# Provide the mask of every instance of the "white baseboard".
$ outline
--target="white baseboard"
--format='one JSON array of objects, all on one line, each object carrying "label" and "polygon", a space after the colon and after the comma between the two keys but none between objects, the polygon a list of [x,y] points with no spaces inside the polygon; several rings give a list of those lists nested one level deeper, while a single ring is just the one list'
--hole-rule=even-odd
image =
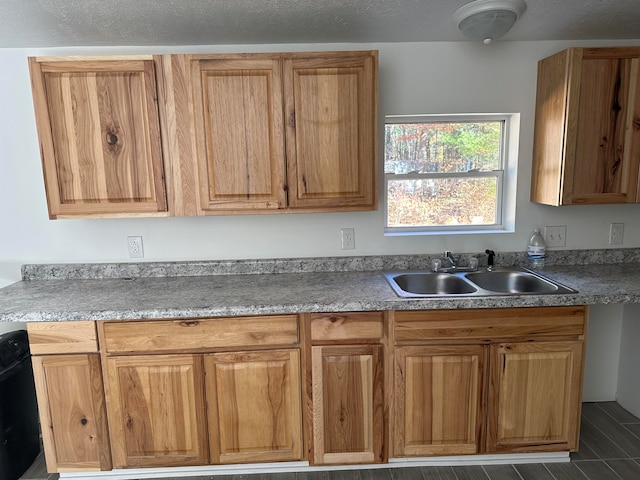
[{"label": "white baseboard", "polygon": [[390,459],[388,464],[347,465],[337,466],[309,466],[308,462],[291,462],[222,466],[181,467],[161,468],[118,469],[104,472],[69,472],[60,474],[60,479],[91,480],[103,479],[118,480],[152,479],[154,478],[229,475],[264,473],[273,473],[365,469],[434,466],[485,465],[535,463],[554,463],[571,461],[568,452],[507,454],[497,455],[477,455],[407,458],[398,458]]}]

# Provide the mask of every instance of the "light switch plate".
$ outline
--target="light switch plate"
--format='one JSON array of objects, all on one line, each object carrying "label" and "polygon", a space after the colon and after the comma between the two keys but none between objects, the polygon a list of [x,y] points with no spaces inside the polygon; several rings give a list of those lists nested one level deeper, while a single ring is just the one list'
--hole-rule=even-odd
[{"label": "light switch plate", "polygon": [[545,226],[545,243],[546,247],[562,247],[566,246],[566,225],[559,226]]}]

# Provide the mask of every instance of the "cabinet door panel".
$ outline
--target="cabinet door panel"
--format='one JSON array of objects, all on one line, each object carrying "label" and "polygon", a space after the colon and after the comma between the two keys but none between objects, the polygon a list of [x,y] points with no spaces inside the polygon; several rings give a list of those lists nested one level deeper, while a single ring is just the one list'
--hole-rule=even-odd
[{"label": "cabinet door panel", "polygon": [[284,172],[285,166],[283,138],[282,81],[281,61],[273,59],[199,59],[193,58],[191,67],[199,166],[201,206],[202,210],[247,209],[273,209],[284,208],[286,203]]},{"label": "cabinet door panel", "polygon": [[104,470],[111,470],[111,461],[100,359],[98,354],[74,354],[76,355],[33,356],[34,374],[47,468],[48,472],[62,472]]},{"label": "cabinet door panel", "polygon": [[166,195],[163,180],[163,166],[154,65],[152,60],[51,61],[40,62],[32,58],[30,62],[37,121],[41,143],[50,214],[54,218],[61,215],[159,212],[167,210]]},{"label": "cabinet door panel", "polygon": [[432,346],[400,347],[396,349],[395,410],[395,435],[394,456],[448,455],[478,453],[481,449],[482,426],[484,422],[484,376],[486,360],[486,348],[480,345],[462,345],[458,346]]},{"label": "cabinet door panel", "polygon": [[573,450],[577,449],[581,398],[583,342],[541,342],[537,343],[505,343],[492,346],[492,362],[490,376],[488,430],[488,450],[494,452],[550,450]]},{"label": "cabinet door panel", "polygon": [[376,112],[377,81],[376,76],[376,57],[368,54],[341,58],[296,58],[285,61],[285,95],[287,118],[287,157],[289,196],[289,205],[294,208],[366,206],[375,207],[375,176],[376,134],[377,127]]},{"label": "cabinet door panel", "polygon": [[302,440],[299,359],[299,351],[294,350],[214,354],[205,357],[211,456],[213,463],[238,463],[300,460],[302,456]]},{"label": "cabinet door panel", "polygon": [[107,359],[107,401],[112,439],[114,467],[202,465],[208,463],[204,393],[204,380],[201,355],[155,355],[148,356],[114,357]]},{"label": "cabinet door panel", "polygon": [[379,463],[384,461],[383,442],[384,433],[383,416],[383,388],[382,347],[378,345],[369,346],[312,346],[313,441],[313,464]]}]

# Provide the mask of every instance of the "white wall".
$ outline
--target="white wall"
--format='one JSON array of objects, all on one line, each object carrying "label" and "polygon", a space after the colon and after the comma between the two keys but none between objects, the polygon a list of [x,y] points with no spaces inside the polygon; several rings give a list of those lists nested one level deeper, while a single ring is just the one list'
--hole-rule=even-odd
[{"label": "white wall", "polygon": [[[625,247],[640,247],[640,223],[635,220],[640,211],[638,206],[586,206],[557,208],[530,204],[529,193],[537,60],[569,46],[623,44],[596,42],[507,42],[486,46],[461,42],[457,43],[425,43],[249,46],[223,47],[24,49],[0,49],[0,106],[0,129],[3,133],[0,157],[0,286],[20,280],[20,264],[50,262],[102,262],[127,261],[126,235],[143,235],[146,261],[197,259],[260,258],[441,252],[446,248],[458,252],[478,252],[490,247],[498,251],[523,250],[533,226],[567,224],[567,248],[607,248],[609,222],[625,222]],[[78,220],[48,221],[35,126],[26,57],[32,55],[79,54],[263,51],[349,49],[372,49],[380,49],[380,126],[385,114],[469,112],[521,112],[521,122],[516,233],[446,236],[384,237],[382,212],[292,215],[234,216],[221,217]],[[339,230],[344,227],[356,227],[356,250],[340,250]]]},{"label": "white wall", "polygon": [[640,305],[626,305],[624,308],[624,318],[622,326],[622,338],[620,356],[620,361],[616,399],[620,405],[635,415],[640,417],[640,350],[639,346],[640,338]]}]

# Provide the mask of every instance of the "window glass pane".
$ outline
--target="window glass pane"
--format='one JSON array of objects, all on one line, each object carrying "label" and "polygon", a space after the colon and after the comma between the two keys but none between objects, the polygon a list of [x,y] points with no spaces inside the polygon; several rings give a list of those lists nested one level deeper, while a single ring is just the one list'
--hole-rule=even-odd
[{"label": "window glass pane", "polygon": [[390,123],[385,125],[385,173],[405,174],[410,173],[443,173],[477,171],[489,171],[501,169],[501,142],[503,121],[480,121],[476,122],[407,123]]},{"label": "window glass pane", "polygon": [[390,179],[387,183],[387,202],[388,214],[387,227],[395,227],[443,226],[450,225],[491,225],[496,224],[497,194],[497,177],[481,177],[479,178],[457,178],[396,180]]}]

